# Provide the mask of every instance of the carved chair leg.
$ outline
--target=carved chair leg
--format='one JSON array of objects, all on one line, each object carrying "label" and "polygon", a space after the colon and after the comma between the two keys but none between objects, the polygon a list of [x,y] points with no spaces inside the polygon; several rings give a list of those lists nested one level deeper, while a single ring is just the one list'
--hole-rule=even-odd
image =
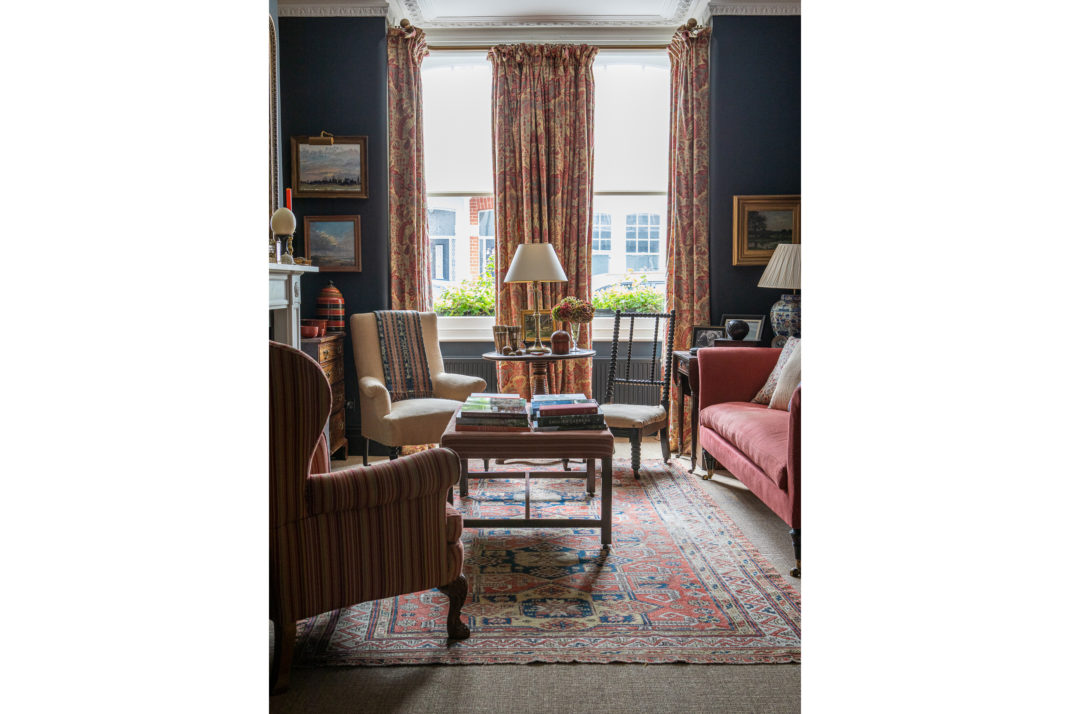
[{"label": "carved chair leg", "polygon": [[635,480],[639,479],[641,440],[640,430],[635,430],[630,434],[631,448],[631,463]]},{"label": "carved chair leg", "polygon": [[369,457],[370,439],[363,437],[363,445],[362,462],[364,466],[367,466],[369,462]]},{"label": "carved chair leg", "polygon": [[669,436],[669,427],[667,423],[660,433],[662,454],[664,463],[668,463],[670,459]]},{"label": "carved chair leg", "polygon": [[296,622],[280,624],[275,622],[273,655],[271,664],[269,681],[270,693],[274,695],[286,692],[289,687],[289,678],[296,636]]},{"label": "carved chair leg", "polygon": [[437,588],[449,597],[449,609],[447,619],[447,633],[449,639],[460,640],[467,639],[471,633],[466,623],[462,621],[461,608],[467,599],[468,591],[467,578],[462,574],[449,584]]},{"label": "carved chair leg", "polygon": [[801,577],[801,528],[796,528],[790,530],[796,562],[796,567],[789,572],[794,577]]}]

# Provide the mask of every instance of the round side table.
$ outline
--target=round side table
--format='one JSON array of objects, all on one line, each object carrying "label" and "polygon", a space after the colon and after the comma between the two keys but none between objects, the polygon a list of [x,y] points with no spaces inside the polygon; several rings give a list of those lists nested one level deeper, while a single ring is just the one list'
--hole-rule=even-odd
[{"label": "round side table", "polygon": [[596,351],[589,349],[578,349],[565,354],[554,354],[550,353],[540,354],[505,355],[495,352],[488,352],[483,354],[481,358],[492,361],[510,361],[531,363],[531,388],[532,394],[549,394],[547,379],[549,362],[573,359],[590,358],[594,357]]}]

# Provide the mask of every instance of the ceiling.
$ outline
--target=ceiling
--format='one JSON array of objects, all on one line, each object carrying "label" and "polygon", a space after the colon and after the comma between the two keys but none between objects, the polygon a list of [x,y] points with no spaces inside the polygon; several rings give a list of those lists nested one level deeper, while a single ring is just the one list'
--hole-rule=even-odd
[{"label": "ceiling", "polygon": [[533,41],[588,42],[611,46],[615,44],[665,44],[676,28],[692,17],[704,24],[711,15],[798,15],[801,7],[796,0],[279,0],[279,16],[386,16],[392,25],[405,18],[426,32],[429,43],[445,46],[499,42]]}]

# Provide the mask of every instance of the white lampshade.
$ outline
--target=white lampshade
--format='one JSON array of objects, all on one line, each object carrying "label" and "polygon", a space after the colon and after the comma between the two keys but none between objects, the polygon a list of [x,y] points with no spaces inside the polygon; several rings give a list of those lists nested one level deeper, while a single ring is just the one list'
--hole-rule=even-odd
[{"label": "white lampshade", "polygon": [[567,281],[568,279],[551,244],[547,243],[527,243],[518,246],[504,280],[507,283],[544,281],[551,282]]},{"label": "white lampshade", "polygon": [[758,287],[786,289],[799,289],[801,285],[801,244],[778,244],[758,283]]},{"label": "white lampshade", "polygon": [[273,214],[271,218],[271,229],[274,234],[279,235],[288,236],[293,235],[296,229],[296,218],[292,211],[284,207],[279,207]]}]

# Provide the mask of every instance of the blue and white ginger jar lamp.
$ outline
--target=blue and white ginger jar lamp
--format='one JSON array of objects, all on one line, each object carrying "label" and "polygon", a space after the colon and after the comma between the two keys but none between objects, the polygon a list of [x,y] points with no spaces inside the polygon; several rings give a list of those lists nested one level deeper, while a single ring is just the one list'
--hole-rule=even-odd
[{"label": "blue and white ginger jar lamp", "polygon": [[801,296],[793,292],[801,288],[801,244],[778,244],[758,283],[758,287],[784,289],[792,289],[792,294],[782,294],[780,300],[774,304],[770,312],[770,322],[775,335],[772,342],[772,347],[782,347],[789,337],[801,337]]}]

